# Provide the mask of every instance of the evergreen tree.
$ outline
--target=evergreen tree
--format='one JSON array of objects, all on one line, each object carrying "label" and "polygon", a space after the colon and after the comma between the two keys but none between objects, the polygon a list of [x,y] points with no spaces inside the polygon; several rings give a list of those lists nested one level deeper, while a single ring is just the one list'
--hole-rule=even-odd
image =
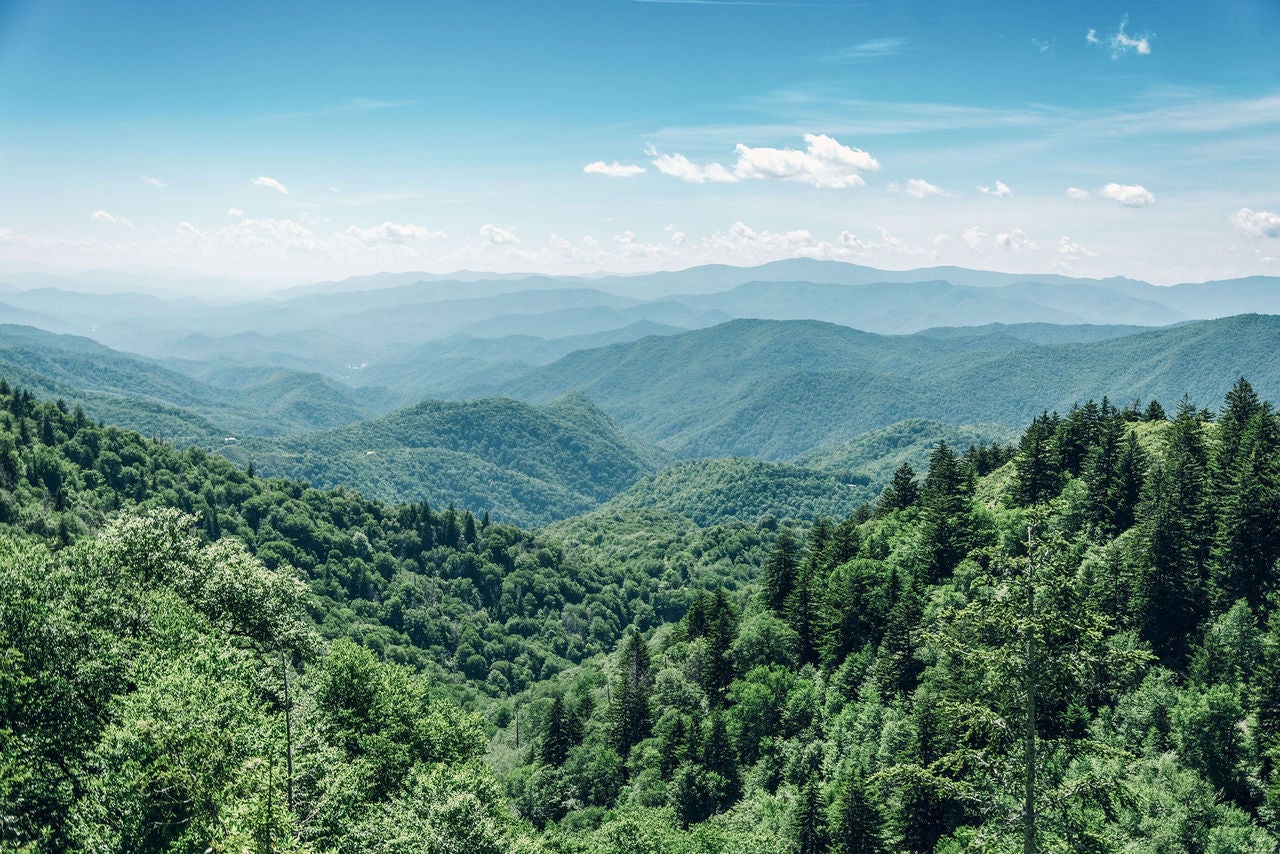
[{"label": "evergreen tree", "polygon": [[1057,416],[1046,412],[1034,419],[1021,438],[1017,453],[1014,458],[1015,476],[1014,498],[1019,504],[1027,505],[1041,504],[1056,496],[1062,485],[1062,455],[1057,442],[1060,420]]},{"label": "evergreen tree", "polygon": [[564,763],[570,746],[570,721],[562,697],[557,694],[548,713],[539,756],[545,764],[558,767]]},{"label": "evergreen tree", "polygon": [[895,471],[890,483],[882,492],[876,505],[876,514],[885,515],[896,510],[904,509],[914,506],[919,499],[919,488],[915,478],[915,472],[909,463],[904,462]]},{"label": "evergreen tree", "polygon": [[1242,442],[1255,416],[1262,412],[1262,404],[1249,382],[1241,376],[1226,396],[1220,417],[1217,423],[1211,473],[1213,495],[1220,501],[1231,493],[1236,478],[1237,462]]},{"label": "evergreen tree", "polygon": [[782,528],[779,532],[763,570],[761,581],[761,594],[764,604],[775,612],[782,613],[793,588],[798,567],[797,553],[798,547],[794,537],[788,529]]},{"label": "evergreen tree", "polygon": [[824,854],[827,850],[826,822],[824,814],[825,808],[818,782],[814,777],[810,778],[800,791],[798,799],[793,809],[791,825],[791,836],[795,851],[799,854]]},{"label": "evergreen tree", "polygon": [[888,596],[890,604],[883,637],[879,646],[873,671],[877,688],[886,701],[891,701],[895,696],[907,694],[914,688],[922,666],[916,658],[917,626],[923,610],[921,595],[914,579],[903,584],[895,568],[890,577]]},{"label": "evergreen tree", "polygon": [[725,799],[729,804],[737,800],[740,786],[737,759],[728,730],[723,713],[716,711],[711,714],[707,727],[707,734],[701,746],[701,763],[708,771],[716,774],[725,781]]},{"label": "evergreen tree", "polygon": [[801,664],[816,663],[823,632],[823,618],[818,577],[819,573],[814,560],[807,558],[802,563],[796,578],[795,586],[786,602],[786,614],[788,622],[797,635],[797,654]]},{"label": "evergreen tree", "polygon": [[1136,522],[1136,510],[1141,499],[1148,468],[1147,456],[1139,444],[1136,433],[1130,430],[1120,451],[1116,467],[1104,505],[1110,515],[1109,529],[1117,533],[1127,530]]},{"label": "evergreen tree", "polygon": [[650,734],[650,710],[649,701],[653,686],[653,676],[649,649],[644,639],[636,629],[632,628],[622,643],[619,666],[619,677],[612,693],[612,703],[610,715],[612,745],[619,755],[626,757],[633,746]]},{"label": "evergreen tree", "polygon": [[1194,630],[1205,610],[1205,566],[1212,537],[1211,519],[1207,504],[1207,451],[1203,435],[1203,423],[1196,408],[1185,399],[1167,433],[1164,460],[1154,467],[1148,479],[1140,515],[1144,518],[1142,534],[1138,542],[1138,568],[1143,578],[1140,600],[1134,610],[1142,615],[1143,635],[1160,655],[1180,663],[1186,652],[1187,635]]},{"label": "evergreen tree", "polygon": [[842,781],[828,813],[829,841],[831,854],[883,854],[885,850],[881,838],[881,818],[876,808],[874,796],[861,769],[852,763]]},{"label": "evergreen tree", "polygon": [[970,503],[972,492],[971,474],[959,461],[943,440],[931,455],[922,495],[922,520],[921,555],[926,580],[932,583],[950,573],[969,550],[973,533],[972,509]]},{"label": "evergreen tree", "polygon": [[861,545],[861,538],[857,522],[850,518],[837,525],[826,550],[825,559],[825,567],[829,570],[841,565],[857,556]]},{"label": "evergreen tree", "polygon": [[737,613],[723,588],[718,588],[712,596],[707,609],[707,661],[702,673],[702,686],[712,707],[722,706],[734,676],[733,663],[730,654],[730,649],[737,635],[738,627]]},{"label": "evergreen tree", "polygon": [[[1225,489],[1221,490],[1216,516],[1216,532],[1211,552],[1210,579],[1214,607],[1224,611],[1235,599],[1244,598],[1258,608],[1275,580],[1274,568],[1280,555],[1280,425],[1267,404],[1261,404],[1255,410],[1244,430],[1236,439],[1231,472]],[[1224,430],[1221,421],[1218,430]]]}]

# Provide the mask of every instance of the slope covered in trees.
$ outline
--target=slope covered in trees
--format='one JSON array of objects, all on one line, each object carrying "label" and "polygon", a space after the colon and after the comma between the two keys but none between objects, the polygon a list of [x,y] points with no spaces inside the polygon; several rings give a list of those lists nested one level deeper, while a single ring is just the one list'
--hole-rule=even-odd
[{"label": "slope covered in trees", "polygon": [[510,399],[486,399],[463,402],[430,401],[372,420],[322,433],[309,433],[277,440],[248,440],[222,452],[243,465],[251,461],[265,474],[304,479],[320,487],[347,486],[388,501],[416,501],[481,508],[506,521],[533,526],[585,512],[656,469],[666,454],[626,436],[604,412],[580,395],[570,395],[538,408]]},{"label": "slope covered in trees", "polygon": [[1263,397],[1280,397],[1280,373],[1270,354],[1280,347],[1280,316],[1245,315],[1194,323],[1088,343],[1035,344],[996,329],[980,335],[881,336],[814,321],[736,321],[708,329],[575,353],[499,388],[500,392],[535,402],[576,390],[588,395],[626,429],[683,457],[738,456],[786,461],[823,444],[837,443],[911,417],[954,423],[1022,424],[1046,409],[1063,411],[1077,401],[1108,395],[1125,405],[1136,398],[1176,400],[1186,393],[1199,400],[1221,400],[1236,375],[1252,376]]},{"label": "slope covered in trees", "polygon": [[1191,403],[1118,409],[1105,400],[1035,417],[1006,463],[959,453],[940,442],[921,477],[902,465],[881,497],[845,518],[794,528],[770,518],[705,527],[661,511],[609,509],[553,526],[537,537],[457,511],[397,506],[250,475],[196,449],[181,452],[0,386],[0,795],[4,846],[83,850],[508,851],[589,852],[1073,851],[1274,852],[1280,842],[1280,613],[1275,596],[1280,574],[1280,418],[1242,379],[1215,413]]}]

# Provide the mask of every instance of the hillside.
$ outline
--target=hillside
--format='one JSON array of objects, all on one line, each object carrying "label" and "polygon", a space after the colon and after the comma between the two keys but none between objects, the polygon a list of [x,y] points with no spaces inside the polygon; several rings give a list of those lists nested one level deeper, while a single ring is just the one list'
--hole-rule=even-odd
[{"label": "hillside", "polygon": [[844,518],[850,515],[862,504],[873,500],[878,493],[865,476],[842,476],[791,465],[740,458],[727,458],[677,463],[641,480],[608,502],[604,509],[637,510],[660,508],[704,526],[731,521],[754,522],[769,514],[784,519],[812,521],[820,516]]},{"label": "hillside", "polygon": [[1170,406],[1185,393],[1199,399],[1220,398],[1240,375],[1253,376],[1261,393],[1280,396],[1280,368],[1270,356],[1280,345],[1280,317],[1250,315],[1186,324],[1104,340],[1037,345],[997,327],[975,334],[882,336],[810,321],[737,321],[704,330],[579,352],[499,386],[498,391],[535,402],[573,391],[585,393],[616,418],[624,428],[683,457],[750,456],[780,461],[909,418],[924,418],[953,423],[1021,423],[1044,410],[1064,410],[1076,401],[1112,394],[1121,402],[1158,398]]},{"label": "hillside", "polygon": [[[1027,832],[1048,850],[1078,850],[1080,838],[1106,839],[1135,852],[1167,837],[1167,851],[1274,852],[1280,620],[1266,606],[1280,554],[1280,420],[1241,380],[1215,418],[1189,402],[1169,422],[1090,403],[1030,424],[1013,459],[985,477],[940,445],[919,482],[847,517],[793,530],[774,515],[705,527],[661,507],[609,507],[549,526],[540,537],[460,511],[380,502],[249,474],[195,448],[182,452],[0,385],[0,767],[6,847],[133,850],[276,847],[311,852],[405,851],[427,838],[441,850],[542,854],[655,851],[792,851],[817,838],[814,850],[961,851],[981,832],[1013,851]],[[548,406],[549,416],[601,420],[581,398]]]},{"label": "hillside", "polygon": [[998,425],[956,425],[922,419],[908,419],[858,436],[849,441],[822,446],[800,455],[795,461],[798,465],[823,471],[838,472],[856,472],[877,487],[876,492],[890,481],[894,471],[905,463],[918,472],[925,470],[929,458],[939,441],[944,441],[961,453],[971,446],[1015,444],[1020,431]]},{"label": "hillside", "polygon": [[472,507],[490,512],[494,518],[531,527],[585,512],[656,469],[666,456],[626,436],[606,414],[580,395],[571,395],[538,408],[509,399],[483,399],[464,402],[427,401],[382,417],[329,431],[301,434],[276,440],[248,439],[221,452],[241,464],[251,463],[264,474],[304,479],[319,487],[345,486],[388,501],[428,501],[434,506]]},{"label": "hillside", "polygon": [[216,441],[229,434],[250,433],[269,435],[348,424],[374,414],[386,399],[380,392],[353,391],[321,375],[287,370],[265,370],[221,386],[202,381],[150,360],[113,350],[87,338],[49,333],[31,327],[0,325],[0,375],[40,394],[83,406],[93,417],[184,443]]}]

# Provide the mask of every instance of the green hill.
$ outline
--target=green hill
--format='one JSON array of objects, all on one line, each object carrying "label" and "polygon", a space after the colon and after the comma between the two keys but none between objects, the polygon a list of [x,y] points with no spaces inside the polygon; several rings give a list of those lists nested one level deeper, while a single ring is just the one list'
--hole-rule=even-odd
[{"label": "green hill", "polygon": [[767,462],[745,458],[727,458],[690,461],[676,464],[643,479],[611,500],[605,507],[632,510],[658,508],[687,518],[702,526],[718,524],[732,520],[753,522],[766,515],[810,521],[820,516],[845,518],[860,505],[873,499],[877,493],[866,477],[834,474],[787,464]]},{"label": "green hill", "polygon": [[585,393],[633,433],[684,457],[751,456],[781,461],[908,418],[923,418],[952,423],[1022,424],[1043,410],[1066,410],[1073,402],[1110,394],[1120,404],[1159,397],[1169,406],[1185,393],[1200,400],[1220,399],[1240,375],[1251,376],[1262,394],[1280,398],[1280,365],[1272,356],[1280,347],[1280,316],[1244,315],[1135,333],[1108,340],[1035,344],[999,327],[964,335],[883,336],[812,321],[735,321],[708,329],[578,352],[499,387],[500,392],[536,402],[574,391]]},{"label": "green hill", "polygon": [[918,473],[925,470],[929,456],[941,440],[962,453],[970,445],[1016,444],[1021,431],[998,425],[956,425],[922,419],[909,419],[861,435],[849,441],[818,447],[798,457],[795,463],[817,470],[836,472],[855,472],[869,479],[872,484],[882,486],[890,480],[894,471],[906,462]]},{"label": "green hill", "polygon": [[376,390],[352,390],[322,375],[286,370],[241,370],[240,381],[216,386],[144,358],[111,349],[87,338],[49,333],[31,327],[0,325],[0,376],[44,396],[60,398],[72,405],[82,405],[91,417],[185,444],[218,440],[229,434],[252,433],[269,436],[348,424],[385,410],[386,395]]},{"label": "green hill", "polygon": [[580,395],[571,395],[538,408],[510,399],[485,399],[463,402],[429,401],[371,420],[329,431],[302,434],[277,440],[249,439],[222,451],[241,464],[251,462],[263,473],[307,480],[317,486],[347,486],[386,500],[428,500],[434,507],[450,504],[490,511],[494,517],[524,525],[539,525],[589,510],[659,467],[666,455],[629,438],[606,414]]}]

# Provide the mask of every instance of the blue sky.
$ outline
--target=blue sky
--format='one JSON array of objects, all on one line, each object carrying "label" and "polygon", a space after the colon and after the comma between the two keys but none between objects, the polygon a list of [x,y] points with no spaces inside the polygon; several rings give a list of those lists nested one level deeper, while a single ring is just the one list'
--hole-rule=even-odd
[{"label": "blue sky", "polygon": [[0,1],[0,271],[163,268],[297,281],[384,270],[637,271],[715,262],[747,264],[802,254],[893,268],[950,264],[1006,270],[1130,276],[1165,283],[1280,271],[1280,2],[1072,4],[626,0],[348,4],[298,3],[111,3]]}]

